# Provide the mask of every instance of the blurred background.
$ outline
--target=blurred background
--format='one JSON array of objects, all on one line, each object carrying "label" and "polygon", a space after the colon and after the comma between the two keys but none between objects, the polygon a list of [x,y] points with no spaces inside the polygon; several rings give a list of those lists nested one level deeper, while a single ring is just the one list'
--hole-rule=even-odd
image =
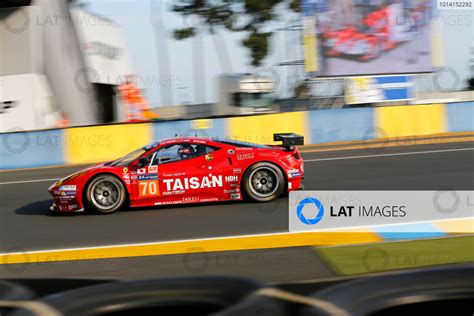
[{"label": "blurred background", "polygon": [[474,55],[473,10],[439,10],[434,0],[308,0],[182,1],[160,0],[133,1],[85,0],[5,0],[0,5],[0,132],[7,132],[120,122],[207,118],[350,107],[367,107],[467,101],[473,100]]}]

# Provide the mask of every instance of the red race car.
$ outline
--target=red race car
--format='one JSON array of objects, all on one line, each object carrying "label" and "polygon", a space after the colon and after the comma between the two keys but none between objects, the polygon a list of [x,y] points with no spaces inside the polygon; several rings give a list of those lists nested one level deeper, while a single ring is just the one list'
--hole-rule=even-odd
[{"label": "red race car", "polygon": [[234,200],[241,200],[246,197],[258,202],[272,201],[284,192],[301,189],[304,170],[303,161],[295,145],[303,145],[303,137],[292,133],[274,134],[274,141],[281,141],[282,145],[260,145],[244,142],[193,137],[180,137],[158,141],[139,149],[114,161],[97,164],[73,174],[53,184],[49,189],[55,201],[49,209],[53,212],[80,212],[86,210],[105,214],[114,212],[125,206],[135,207]]}]

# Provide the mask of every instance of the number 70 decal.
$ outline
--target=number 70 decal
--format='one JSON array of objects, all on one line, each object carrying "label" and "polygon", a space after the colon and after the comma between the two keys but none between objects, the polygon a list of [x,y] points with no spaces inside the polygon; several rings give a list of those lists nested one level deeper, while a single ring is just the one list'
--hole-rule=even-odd
[{"label": "number 70 decal", "polygon": [[143,181],[139,182],[139,197],[152,197],[160,194],[159,189],[158,181],[156,180],[154,181]]}]

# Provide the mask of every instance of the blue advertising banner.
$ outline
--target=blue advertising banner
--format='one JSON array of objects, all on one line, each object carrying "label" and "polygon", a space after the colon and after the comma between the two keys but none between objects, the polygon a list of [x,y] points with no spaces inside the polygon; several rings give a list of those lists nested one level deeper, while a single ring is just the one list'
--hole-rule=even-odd
[{"label": "blue advertising banner", "polygon": [[411,80],[410,76],[381,76],[379,77],[352,77],[346,79],[345,96],[346,104],[354,104],[371,103],[395,101],[405,101],[413,98],[413,83]]}]

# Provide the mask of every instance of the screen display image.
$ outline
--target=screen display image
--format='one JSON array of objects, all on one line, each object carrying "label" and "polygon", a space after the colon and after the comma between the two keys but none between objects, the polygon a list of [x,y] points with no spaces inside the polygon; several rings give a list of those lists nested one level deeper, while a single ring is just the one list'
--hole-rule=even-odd
[{"label": "screen display image", "polygon": [[317,74],[321,76],[339,76],[369,74],[409,73],[432,72],[432,61],[430,21],[432,12],[432,3],[427,0],[320,0],[304,7],[308,16],[314,15],[315,19],[314,27],[316,64]]}]

